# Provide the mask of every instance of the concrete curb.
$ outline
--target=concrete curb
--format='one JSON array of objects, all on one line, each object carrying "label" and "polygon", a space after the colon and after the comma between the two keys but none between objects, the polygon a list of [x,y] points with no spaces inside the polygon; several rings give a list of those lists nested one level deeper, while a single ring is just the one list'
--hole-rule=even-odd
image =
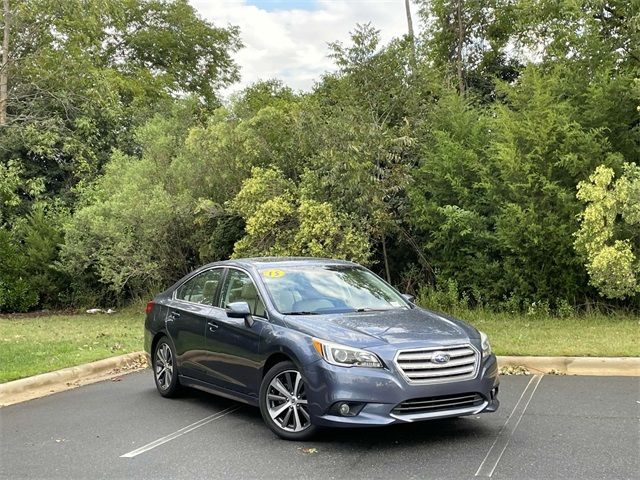
[{"label": "concrete curb", "polygon": [[[0,385],[0,406],[5,406],[115,377],[145,368],[149,362],[146,352],[135,352],[129,354],[113,357],[90,363],[5,383]],[[605,376],[640,376],[640,358],[636,357],[547,357],[525,356],[498,356],[499,367],[521,367],[530,373]],[[517,369],[516,373],[526,373],[521,369]]]},{"label": "concrete curb", "polygon": [[498,356],[499,367],[523,367],[533,373],[571,375],[614,376],[640,376],[640,358],[636,357],[547,357],[525,356]]},{"label": "concrete curb", "polygon": [[145,352],[135,352],[80,365],[0,384],[0,406],[5,406],[81,386],[139,370],[147,367],[147,357]]}]

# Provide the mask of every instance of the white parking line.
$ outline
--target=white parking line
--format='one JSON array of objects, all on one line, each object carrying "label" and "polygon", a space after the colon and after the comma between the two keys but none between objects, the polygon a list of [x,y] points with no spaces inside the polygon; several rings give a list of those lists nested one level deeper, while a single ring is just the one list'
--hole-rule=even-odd
[{"label": "white parking line", "polygon": [[[495,470],[522,418],[542,378],[542,375],[534,375],[527,384],[513,410],[507,419],[480,466],[475,474],[477,476],[491,477]],[[516,421],[512,420],[518,415]]]},{"label": "white parking line", "polygon": [[183,435],[235,411],[242,407],[240,405],[228,408],[204,418],[168,435],[158,439],[135,450],[124,454],[119,457],[123,458],[132,458],[159,446]]}]

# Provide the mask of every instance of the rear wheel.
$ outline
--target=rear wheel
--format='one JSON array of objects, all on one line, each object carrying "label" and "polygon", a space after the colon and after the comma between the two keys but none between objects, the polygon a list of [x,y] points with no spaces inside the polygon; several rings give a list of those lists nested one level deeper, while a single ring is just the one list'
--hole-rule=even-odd
[{"label": "rear wheel", "polygon": [[306,440],[316,433],[317,427],[312,425],[306,393],[305,381],[297,366],[291,362],[283,362],[274,366],[265,376],[261,385],[260,394],[260,409],[265,423],[280,437],[289,440]]},{"label": "rear wheel", "polygon": [[175,349],[168,337],[164,336],[157,343],[154,350],[153,359],[153,367],[155,383],[160,394],[165,397],[175,397],[179,392],[181,387],[178,379],[178,375],[175,358]]}]

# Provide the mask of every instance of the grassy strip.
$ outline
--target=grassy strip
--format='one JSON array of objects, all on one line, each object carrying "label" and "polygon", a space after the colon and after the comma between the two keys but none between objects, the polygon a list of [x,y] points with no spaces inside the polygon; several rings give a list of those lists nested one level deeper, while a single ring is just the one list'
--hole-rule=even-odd
[{"label": "grassy strip", "polygon": [[54,315],[30,317],[6,318],[0,319],[0,383],[136,351],[143,350],[143,336],[144,314],[139,307],[112,314]]},{"label": "grassy strip", "polygon": [[480,310],[474,310],[453,313],[457,317],[467,321],[489,336],[494,351],[497,355],[542,356],[579,356],[610,357],[614,356],[631,357],[640,356],[640,318],[632,315],[595,315],[567,317],[533,317],[503,313],[497,313]]},{"label": "grassy strip", "polygon": [[[143,314],[139,307],[109,315],[57,315],[0,319],[0,383],[143,349]],[[468,321],[489,335],[495,354],[502,355],[569,356],[640,356],[640,319],[630,315],[596,315],[563,318],[549,317],[530,317],[477,310],[454,312],[455,316]]]}]

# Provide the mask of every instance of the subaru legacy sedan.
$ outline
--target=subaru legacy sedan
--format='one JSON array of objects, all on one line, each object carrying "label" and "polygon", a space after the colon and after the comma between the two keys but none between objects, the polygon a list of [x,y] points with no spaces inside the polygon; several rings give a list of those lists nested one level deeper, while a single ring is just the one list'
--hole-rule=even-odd
[{"label": "subaru legacy sedan", "polygon": [[186,276],[146,305],[145,348],[150,356],[157,389],[163,397],[175,397],[183,387],[193,387],[258,407],[267,426],[283,439],[306,440],[322,427],[377,426],[491,412],[498,408],[498,367],[487,336],[464,322],[416,306],[409,295],[403,295],[366,268],[347,261],[309,258],[256,258],[225,261],[206,265]]}]

